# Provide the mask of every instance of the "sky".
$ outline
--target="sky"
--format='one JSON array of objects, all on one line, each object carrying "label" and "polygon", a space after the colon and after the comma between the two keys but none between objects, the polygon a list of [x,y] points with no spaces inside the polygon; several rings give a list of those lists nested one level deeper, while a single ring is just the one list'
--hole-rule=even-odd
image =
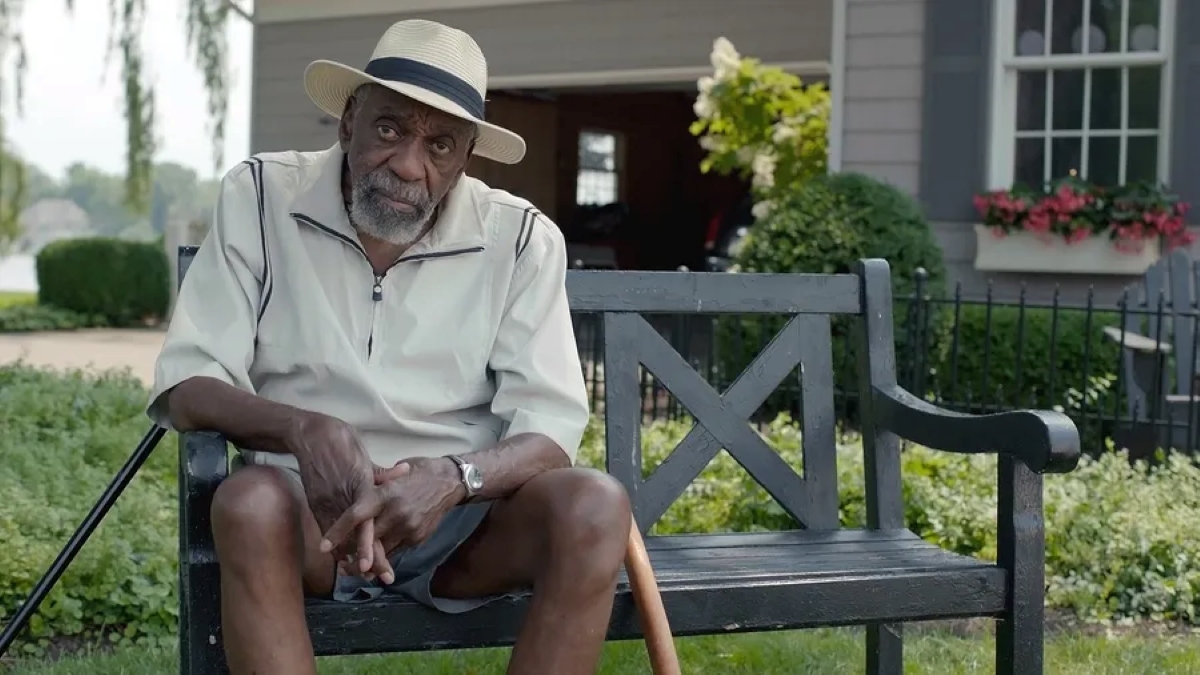
[{"label": "sky", "polygon": [[[120,58],[106,59],[109,31],[108,0],[76,0],[74,12],[67,12],[65,0],[38,0],[26,3],[21,25],[28,55],[22,112],[17,113],[10,88],[3,92],[10,141],[24,159],[58,178],[75,161],[124,174],[126,135],[121,99]],[[149,77],[156,90],[158,150],[155,161],[174,161],[194,169],[203,177],[216,177],[245,157],[249,148],[249,105],[252,28],[240,16],[231,18],[228,30],[231,79],[225,148],[221,165],[215,166],[207,120],[206,96],[201,76],[188,54],[183,21],[184,0],[151,0],[148,4],[143,40]]]}]

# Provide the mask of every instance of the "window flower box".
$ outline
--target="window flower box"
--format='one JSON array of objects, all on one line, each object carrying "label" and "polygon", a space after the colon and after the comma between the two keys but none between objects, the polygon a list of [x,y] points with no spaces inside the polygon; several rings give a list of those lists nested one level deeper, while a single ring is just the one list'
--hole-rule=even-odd
[{"label": "window flower box", "polygon": [[1094,235],[1079,239],[1073,242],[1065,238],[1041,235],[1026,231],[1005,232],[985,225],[975,224],[976,242],[975,269],[983,271],[1029,273],[1083,274],[1108,275],[1139,275],[1160,258],[1160,244],[1157,239],[1141,241],[1139,247],[1123,246],[1106,236]]},{"label": "window flower box", "polygon": [[1040,192],[1019,186],[1011,190],[996,191],[977,196],[974,203],[984,222],[975,226],[977,247],[974,267],[983,271],[1140,275],[1166,251],[1191,244],[1195,237],[1184,225],[1188,204],[1152,185],[1139,184],[1114,188],[1102,188],[1071,178]]}]

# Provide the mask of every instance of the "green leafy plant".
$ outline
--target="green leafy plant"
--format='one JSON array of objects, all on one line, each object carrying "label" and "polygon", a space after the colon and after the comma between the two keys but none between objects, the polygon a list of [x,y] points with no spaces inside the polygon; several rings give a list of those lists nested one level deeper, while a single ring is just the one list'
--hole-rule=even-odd
[{"label": "green leafy plant", "polygon": [[728,39],[721,37],[714,42],[711,58],[714,73],[699,80],[694,110],[697,117],[689,129],[707,153],[700,166],[703,172],[715,171],[723,175],[735,175],[751,181],[756,200],[755,215],[765,215],[776,202],[787,196],[809,179],[825,172],[827,165],[827,133],[830,97],[823,84],[806,84],[798,77],[779,68],[766,66],[756,59],[741,56]]},{"label": "green leafy plant", "polygon": [[18,304],[0,308],[0,333],[69,330],[106,326],[107,324],[103,317],[86,315],[48,305],[28,304]]}]

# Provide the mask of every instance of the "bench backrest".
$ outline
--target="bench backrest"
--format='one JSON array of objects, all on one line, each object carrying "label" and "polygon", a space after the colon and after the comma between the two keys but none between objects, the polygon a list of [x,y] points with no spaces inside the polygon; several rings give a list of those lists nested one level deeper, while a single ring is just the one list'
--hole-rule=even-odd
[{"label": "bench backrest", "polygon": [[[599,314],[603,331],[604,410],[608,472],[627,488],[640,529],[647,532],[723,447],[797,522],[809,529],[839,528],[831,317],[844,314],[858,318],[858,376],[865,462],[868,527],[903,527],[898,440],[893,434],[872,429],[870,388],[895,384],[890,268],[883,260],[860,260],[853,274],[768,274],[570,270],[567,274],[567,291],[572,312]],[[718,393],[642,316],[643,314],[739,314],[790,315],[790,320],[724,392]],[[641,444],[642,400],[638,367],[645,367],[690,413],[696,424],[676,448],[649,476],[643,478]],[[757,434],[746,420],[799,364],[803,469],[801,476]],[[198,248],[186,245],[179,249],[180,284]]]}]

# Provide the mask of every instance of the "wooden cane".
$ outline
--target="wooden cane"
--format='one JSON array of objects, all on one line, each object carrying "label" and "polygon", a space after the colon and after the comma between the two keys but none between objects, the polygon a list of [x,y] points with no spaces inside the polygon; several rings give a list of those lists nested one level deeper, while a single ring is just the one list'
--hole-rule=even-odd
[{"label": "wooden cane", "polygon": [[625,565],[644,634],[653,675],[682,675],[668,620],[653,570],[639,529],[635,519],[629,533]]}]

